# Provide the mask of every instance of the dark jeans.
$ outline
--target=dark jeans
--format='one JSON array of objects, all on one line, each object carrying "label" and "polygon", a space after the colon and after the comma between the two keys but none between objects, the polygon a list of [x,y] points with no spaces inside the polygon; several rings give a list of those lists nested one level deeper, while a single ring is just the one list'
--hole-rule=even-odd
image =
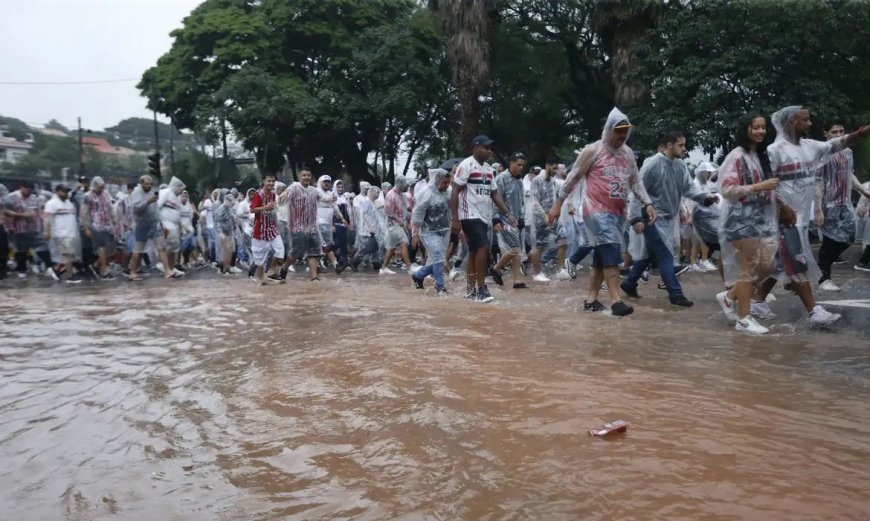
[{"label": "dark jeans", "polygon": [[346,227],[342,225],[336,225],[333,237],[334,243],[334,251],[338,260],[347,261],[348,257],[348,231]]},{"label": "dark jeans", "polygon": [[677,279],[673,264],[674,258],[654,226],[646,225],[644,229],[644,238],[649,257],[641,260],[634,259],[631,270],[624,283],[636,290],[640,277],[651,263],[654,257],[657,262],[658,270],[663,282],[667,288],[670,300],[683,296],[682,289]]},{"label": "dark jeans", "polygon": [[584,245],[582,246],[578,246],[574,251],[570,253],[569,257],[569,261],[573,264],[578,264],[585,258],[593,252],[593,247]]},{"label": "dark jeans", "polygon": [[863,253],[861,258],[858,263],[869,264],[870,264],[870,245],[864,247]]},{"label": "dark jeans", "polygon": [[839,255],[846,251],[850,245],[847,243],[835,241],[827,237],[823,237],[822,243],[818,253],[818,262],[822,275],[818,282],[821,283],[831,278],[831,273],[832,265]]},{"label": "dark jeans", "polygon": [[8,270],[7,263],[9,259],[9,238],[4,225],[0,225],[0,279],[5,278]]}]

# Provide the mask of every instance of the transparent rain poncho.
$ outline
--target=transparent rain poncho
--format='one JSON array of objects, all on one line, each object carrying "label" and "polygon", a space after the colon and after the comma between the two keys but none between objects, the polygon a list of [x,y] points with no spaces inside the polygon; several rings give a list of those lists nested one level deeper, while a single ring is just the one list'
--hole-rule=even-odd
[{"label": "transparent rain poncho", "polygon": [[816,192],[816,180],[822,167],[829,163],[835,154],[845,147],[845,137],[836,138],[827,142],[801,138],[795,135],[793,121],[803,108],[799,106],[789,106],[773,114],[771,118],[777,133],[775,141],[767,149],[773,175],[779,178],[780,182],[777,195],[781,202],[795,211],[797,234],[785,227],[781,230],[782,272],[777,274],[778,278],[784,281],[804,282],[811,279],[818,279],[821,273],[817,265],[810,245],[808,232]]},{"label": "transparent rain poncho", "polygon": [[589,245],[616,244],[623,246],[624,231],[626,223],[626,210],[629,192],[634,192],[642,203],[646,204],[650,202],[649,197],[640,179],[634,154],[630,148],[624,144],[615,149],[611,144],[614,133],[614,127],[621,122],[628,122],[628,117],[615,107],[608,116],[600,140],[586,146],[579,154],[559,194],[560,199],[565,200],[571,193],[580,180],[585,178],[582,202],[582,217],[585,224]]},{"label": "transparent rain poncho", "polygon": [[555,247],[556,233],[556,227],[560,225],[557,221],[549,225],[547,216],[554,204],[558,195],[559,189],[556,184],[555,176],[551,176],[548,180],[546,173],[543,171],[533,179],[530,186],[531,198],[531,220],[529,229],[531,245],[539,246],[538,241],[538,235],[549,236],[549,241],[545,248],[548,250]]},{"label": "transparent rain poncho", "polygon": [[775,194],[770,191],[752,192],[751,186],[767,179],[757,154],[737,147],[728,154],[719,169],[717,188],[722,197],[718,233],[726,287],[730,287],[739,282],[759,283],[773,272],[778,244],[778,226]]},{"label": "transparent rain poncho", "polygon": [[[722,204],[721,198],[711,206],[695,205],[692,211],[692,225],[695,233],[704,243],[715,244],[719,242],[718,233]],[[695,178],[694,182],[700,191],[708,194],[718,192],[718,187],[713,179],[719,168],[712,162],[702,162],[695,171]]]},{"label": "transparent rain poncho", "polygon": [[[708,195],[701,191],[691,178],[686,165],[682,159],[677,158],[672,160],[662,153],[658,153],[644,162],[639,175],[656,212],[655,227],[671,254],[674,255],[675,236],[679,237],[680,209],[682,197],[689,198],[701,205]],[[638,234],[631,232],[629,252],[633,259],[646,259],[649,255],[646,248],[639,248]],[[629,215],[632,220],[642,218],[642,202],[638,200],[637,195],[632,194]]]},{"label": "transparent rain poncho", "polygon": [[437,187],[438,182],[450,174],[445,170],[440,169],[432,177],[426,190],[417,199],[416,204],[411,216],[411,222],[412,230],[419,231],[421,241],[426,251],[426,265],[443,264],[446,260],[446,252],[450,235],[450,216],[449,197],[447,191],[440,191]]},{"label": "transparent rain poncho", "polygon": [[822,166],[819,172],[821,193],[821,201],[824,214],[824,221],[820,229],[821,235],[837,242],[850,243],[855,241],[858,221],[855,209],[852,204],[851,195],[853,184],[854,161],[852,150],[845,149],[833,154],[829,162]]},{"label": "transparent rain poncho", "polygon": [[160,190],[158,198],[157,205],[160,215],[161,222],[164,228],[174,231],[179,230],[181,218],[180,207],[180,195],[186,185],[179,179],[173,176],[166,188]]}]

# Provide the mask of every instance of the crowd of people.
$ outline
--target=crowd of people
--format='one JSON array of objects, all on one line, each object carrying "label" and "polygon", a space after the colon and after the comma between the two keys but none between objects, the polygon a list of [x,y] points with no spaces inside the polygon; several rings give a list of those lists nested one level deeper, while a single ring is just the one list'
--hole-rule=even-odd
[{"label": "crowd of people", "polygon": [[[493,141],[481,134],[472,141],[472,157],[428,171],[428,178],[414,182],[401,176],[378,187],[360,181],[357,194],[346,190],[343,181],[324,174],[315,181],[310,169],[301,169],[296,182],[286,185],[267,173],[258,190],[214,189],[196,205],[178,177],[157,188],[147,175],[113,195],[100,177],[82,178],[75,189],[60,183],[53,192],[37,191],[27,181],[11,194],[0,184],[0,257],[5,278],[11,245],[16,276],[24,279],[31,272],[76,285],[85,279],[112,280],[121,273],[134,283],[155,268],[167,279],[181,279],[189,270],[210,266],[226,277],[245,273],[258,285],[284,284],[290,272],[305,271],[312,282],[331,269],[337,275],[369,269],[386,278],[406,269],[416,288],[423,289],[430,277],[438,295],[448,295],[448,283],[465,273],[464,297],[483,304],[494,300],[486,281],[520,290],[533,283],[575,279],[580,262],[590,255],[592,268],[583,309],[625,317],[634,310],[623,298],[639,299],[639,283],[648,281],[651,267],[657,269],[672,306],[689,307],[694,304],[684,295],[678,276],[688,270],[719,273],[725,290],[715,297],[737,330],[761,335],[770,331],[758,321],[775,317],[766,301],[777,280],[783,282],[799,297],[813,326],[828,326],[841,317],[814,303],[812,281],[823,291],[839,291],[831,276],[832,263],[860,236],[865,248],[856,269],[870,272],[870,182],[862,185],[855,176],[850,145],[870,133],[869,126],[847,135],[839,122],[825,125],[826,142],[806,138],[812,124],[808,109],[793,105],[771,115],[777,138],[768,146],[766,117],[750,113],[736,126],[734,147],[720,166],[704,161],[690,174],[686,161],[686,137],[678,130],[662,134],[657,152],[640,165],[626,143],[633,127],[627,116],[614,107],[605,123],[601,139],[582,148],[570,169],[553,157],[529,169],[523,153],[512,154],[506,167],[490,163]],[[817,225],[822,240],[817,263],[810,247],[810,228]],[[857,209],[851,201],[852,190],[862,194]],[[606,291],[608,307],[598,298]]]}]

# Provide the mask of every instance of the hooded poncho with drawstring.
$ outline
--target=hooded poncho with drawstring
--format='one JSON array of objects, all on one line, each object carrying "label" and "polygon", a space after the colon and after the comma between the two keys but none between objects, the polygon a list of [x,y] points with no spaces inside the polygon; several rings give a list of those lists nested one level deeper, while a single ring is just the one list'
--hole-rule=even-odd
[{"label": "hooded poncho with drawstring", "polygon": [[565,201],[582,178],[585,182],[582,203],[583,220],[586,226],[589,245],[616,244],[623,246],[623,233],[626,221],[626,210],[629,192],[633,192],[644,205],[650,204],[650,199],[640,179],[634,154],[628,146],[624,144],[614,149],[610,144],[614,131],[614,127],[621,122],[629,122],[627,116],[614,107],[607,118],[600,140],[586,146],[580,153],[559,193],[559,199]]},{"label": "hooded poncho with drawstring", "polygon": [[418,198],[411,216],[411,226],[416,234],[419,230],[420,239],[424,246],[427,254],[426,259],[426,265],[443,264],[446,260],[446,251],[450,234],[450,216],[449,197],[446,191],[439,190],[437,186],[440,181],[448,176],[449,172],[442,169],[436,169],[433,174],[427,188]]},{"label": "hooded poncho with drawstring", "polygon": [[803,108],[799,106],[789,106],[778,111],[770,117],[777,133],[774,143],[767,148],[772,175],[779,178],[780,182],[777,192],[778,198],[795,212],[796,218],[795,226],[799,228],[802,246],[802,261],[808,265],[805,273],[791,273],[785,262],[783,274],[777,274],[781,281],[791,280],[802,282],[808,279],[818,279],[821,275],[810,246],[808,229],[810,220],[814,217],[812,209],[817,196],[821,196],[821,182],[817,193],[816,183],[821,168],[830,162],[833,157],[846,146],[846,136],[827,141],[808,140],[794,134],[794,120]]},{"label": "hooded poncho with drawstring", "polygon": [[[695,205],[692,211],[692,224],[695,234],[704,242],[710,244],[717,244],[719,241],[718,237],[719,217],[721,209],[721,203],[718,201],[711,206]],[[717,168],[715,164],[711,162],[703,162],[695,169],[695,178],[694,182],[700,191],[708,194],[717,191],[715,184],[711,179],[713,175],[717,172]]]}]

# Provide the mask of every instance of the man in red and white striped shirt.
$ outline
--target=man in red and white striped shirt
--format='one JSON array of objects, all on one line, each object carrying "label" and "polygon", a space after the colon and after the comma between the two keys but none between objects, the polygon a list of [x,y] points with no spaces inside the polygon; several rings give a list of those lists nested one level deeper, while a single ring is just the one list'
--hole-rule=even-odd
[{"label": "man in red and white striped shirt", "polygon": [[252,237],[252,250],[253,264],[256,268],[257,279],[261,285],[266,285],[264,266],[271,250],[273,256],[270,271],[273,272],[269,277],[268,281],[274,283],[283,282],[276,271],[284,260],[284,246],[278,231],[277,218],[275,210],[276,206],[274,187],[276,179],[275,174],[265,174],[263,181],[263,186],[251,196],[250,210],[254,215],[254,223]]},{"label": "man in red and white striped shirt", "polygon": [[317,219],[317,210],[320,196],[316,188],[311,186],[312,172],[306,168],[299,172],[299,183],[293,183],[282,195],[281,204],[289,204],[289,215],[288,226],[291,246],[284,265],[281,270],[280,277],[285,280],[289,268],[296,260],[304,258],[308,261],[311,280],[319,280],[317,268],[319,259],[323,254]]}]

